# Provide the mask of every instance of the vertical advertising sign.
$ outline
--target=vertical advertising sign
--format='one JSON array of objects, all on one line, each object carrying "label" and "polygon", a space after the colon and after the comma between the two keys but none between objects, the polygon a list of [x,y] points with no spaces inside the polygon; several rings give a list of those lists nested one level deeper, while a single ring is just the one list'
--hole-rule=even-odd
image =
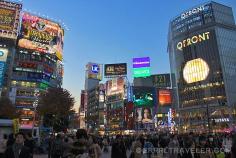
[{"label": "vertical advertising sign", "polygon": [[133,58],[133,74],[134,78],[142,77],[146,77],[150,76],[150,58],[148,57],[142,57],[140,58]]},{"label": "vertical advertising sign", "polygon": [[5,70],[7,57],[8,55],[8,50],[3,48],[0,48],[0,92],[1,94],[1,89],[3,85]]},{"label": "vertical advertising sign", "polygon": [[19,18],[20,16],[20,12],[22,8],[22,6],[21,4],[5,1],[0,1],[0,37],[8,38],[12,39],[16,39],[17,37],[19,26],[19,22],[20,22]]}]

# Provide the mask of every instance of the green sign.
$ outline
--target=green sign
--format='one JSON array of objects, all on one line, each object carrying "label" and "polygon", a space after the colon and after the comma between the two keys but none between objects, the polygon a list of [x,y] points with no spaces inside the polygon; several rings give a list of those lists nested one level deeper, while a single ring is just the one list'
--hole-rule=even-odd
[{"label": "green sign", "polygon": [[141,68],[133,68],[133,75],[135,78],[142,77],[146,77],[150,76],[150,67],[145,67]]}]

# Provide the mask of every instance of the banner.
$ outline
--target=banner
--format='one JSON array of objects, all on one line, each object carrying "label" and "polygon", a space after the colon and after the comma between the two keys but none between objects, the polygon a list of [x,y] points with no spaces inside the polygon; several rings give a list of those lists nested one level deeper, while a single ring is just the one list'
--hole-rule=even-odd
[{"label": "banner", "polygon": [[140,58],[133,58],[133,68],[139,68],[146,67],[150,67],[150,58],[148,57],[144,57]]},{"label": "banner", "polygon": [[8,50],[3,48],[0,48],[0,61],[5,62],[6,62],[8,54]]},{"label": "banner", "polygon": [[171,85],[170,74],[159,74],[157,75],[152,75],[153,83],[154,87],[159,88],[164,88],[171,87]]}]

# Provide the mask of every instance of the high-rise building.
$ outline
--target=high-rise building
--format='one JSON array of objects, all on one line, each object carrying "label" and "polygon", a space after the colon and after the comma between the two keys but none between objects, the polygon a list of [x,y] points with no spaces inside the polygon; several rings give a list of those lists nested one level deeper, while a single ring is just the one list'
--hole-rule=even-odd
[{"label": "high-rise building", "polygon": [[8,97],[9,93],[11,80],[12,70],[15,52],[16,43],[19,30],[20,22],[20,13],[22,8],[22,4],[13,2],[5,1],[0,1],[0,97],[3,96]]},{"label": "high-rise building", "polygon": [[18,41],[16,51],[14,58],[14,62],[12,70],[11,83],[11,90],[9,96],[19,111],[20,113],[20,129],[32,129],[32,126],[37,126],[37,118],[35,114],[35,110],[38,104],[39,94],[42,94],[46,92],[47,88],[52,87],[61,87],[62,83],[63,75],[63,68],[62,57],[63,43],[64,31],[62,27],[57,23],[50,20],[46,19],[24,12],[22,16],[22,22],[20,34],[18,37]]},{"label": "high-rise building", "polygon": [[168,43],[168,48],[173,85],[174,95],[174,104],[178,108],[180,128],[184,131],[195,130],[200,132],[206,129],[217,131],[223,127],[226,129],[232,126],[235,122],[236,87],[235,83],[236,81],[236,28],[232,10],[230,7],[214,2],[210,2],[192,8],[182,13],[172,20],[170,21]]}]

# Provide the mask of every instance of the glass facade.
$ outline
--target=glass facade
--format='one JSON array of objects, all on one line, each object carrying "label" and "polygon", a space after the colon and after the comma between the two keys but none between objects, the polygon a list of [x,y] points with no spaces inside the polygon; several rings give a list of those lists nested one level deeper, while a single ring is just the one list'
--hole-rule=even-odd
[{"label": "glass facade", "polygon": [[[180,119],[180,123],[191,121],[194,116],[198,116],[198,113],[205,116],[208,116],[220,109],[222,107],[233,107],[236,103],[236,66],[236,28],[232,11],[232,8],[213,2],[211,2],[188,10],[170,22],[169,28],[168,47],[171,71],[172,84],[174,92],[173,97],[176,107],[179,111]],[[199,121],[193,120],[201,125],[201,122],[206,123],[204,120],[197,120]],[[209,113],[206,114],[206,107],[210,106]],[[232,119],[224,119],[228,120],[232,121]],[[212,121],[213,117],[209,119]]]}]

